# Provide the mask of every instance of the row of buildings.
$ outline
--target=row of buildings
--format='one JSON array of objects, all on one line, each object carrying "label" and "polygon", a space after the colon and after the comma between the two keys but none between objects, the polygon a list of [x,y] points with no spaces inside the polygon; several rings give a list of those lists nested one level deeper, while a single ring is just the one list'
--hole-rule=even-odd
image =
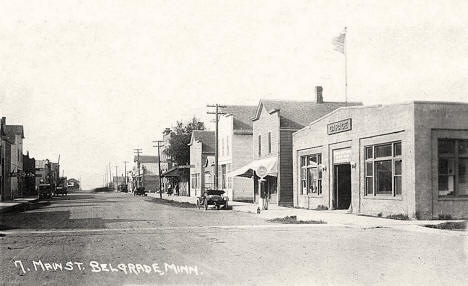
[{"label": "row of buildings", "polygon": [[0,128],[0,200],[5,201],[12,200],[16,198],[36,195],[36,187],[42,182],[54,182],[58,179],[60,172],[60,167],[58,163],[54,163],[48,160],[37,160],[29,156],[29,151],[23,154],[24,129],[22,125],[8,125],[6,122],[6,117],[1,117]]},{"label": "row of buildings", "polygon": [[[322,87],[316,87],[314,101],[286,101],[260,100],[256,106],[225,106],[219,118],[218,145],[214,131],[202,130],[193,131],[190,143],[190,166],[171,166],[171,159],[161,152],[161,165],[164,189],[176,179],[178,195],[200,196],[205,190],[215,188],[215,153],[218,146],[218,188],[225,190],[230,199],[255,203],[259,200],[260,178],[257,173],[262,168],[263,186],[271,203],[291,207],[311,209],[347,210],[351,213],[378,216],[402,215],[417,219],[458,218],[468,218],[468,103],[434,102],[417,101],[398,104],[365,106],[358,102],[324,102]],[[167,128],[164,133],[165,145],[171,133]]]}]

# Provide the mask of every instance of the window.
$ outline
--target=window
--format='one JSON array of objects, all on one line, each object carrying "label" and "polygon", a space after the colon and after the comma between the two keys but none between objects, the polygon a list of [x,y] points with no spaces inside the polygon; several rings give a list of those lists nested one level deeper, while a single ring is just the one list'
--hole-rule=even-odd
[{"label": "window", "polygon": [[228,157],[230,153],[229,144],[229,136],[227,136],[226,141],[226,154]]},{"label": "window", "polygon": [[226,165],[224,164],[222,165],[221,166],[221,175],[222,189],[225,189],[226,187]]},{"label": "window", "polygon": [[222,152],[221,150],[221,155],[224,156],[224,138],[222,138],[221,141],[221,146]]},{"label": "window", "polygon": [[468,140],[440,139],[438,142],[438,184],[439,196],[443,197],[446,196],[450,197],[459,196],[468,196]]},{"label": "window", "polygon": [[271,132],[268,132],[268,152],[270,155],[272,150],[271,147]]},{"label": "window", "polygon": [[[232,189],[232,178],[233,177],[229,176],[227,178],[227,187],[228,189]],[[229,163],[230,164],[226,164],[226,172],[229,173],[231,172],[231,164]]]},{"label": "window", "polygon": [[191,177],[191,188],[193,189],[197,189],[197,174],[192,174]]},{"label": "window", "polygon": [[258,135],[258,156],[261,156],[261,135]]},{"label": "window", "polygon": [[321,163],[321,154],[312,154],[314,155],[300,156],[300,173],[301,189],[300,191],[302,195],[306,194],[310,194],[321,195],[322,193],[322,172],[319,166]]},{"label": "window", "polygon": [[368,196],[384,195],[391,196],[400,196],[402,193],[402,157],[401,142],[393,142],[389,143],[381,144],[378,145],[366,146],[364,151],[365,155],[365,194]]}]

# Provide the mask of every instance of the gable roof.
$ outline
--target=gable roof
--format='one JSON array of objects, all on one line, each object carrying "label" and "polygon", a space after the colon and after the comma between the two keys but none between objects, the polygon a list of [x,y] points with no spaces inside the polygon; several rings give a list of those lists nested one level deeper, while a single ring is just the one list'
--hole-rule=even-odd
[{"label": "gable roof", "polygon": [[229,105],[221,109],[227,115],[232,115],[234,119],[233,122],[233,131],[251,131],[253,123],[251,119],[255,114],[257,106],[236,105]]},{"label": "gable roof", "polygon": [[283,128],[299,129],[307,125],[326,114],[340,107],[362,105],[360,102],[328,102],[318,103],[314,101],[291,101],[269,100],[260,100],[255,116],[252,120],[254,121],[258,119],[263,108],[269,113],[279,112],[280,118],[280,127]]},{"label": "gable roof", "polygon": [[202,152],[205,153],[214,153],[215,151],[215,132],[213,131],[201,130],[194,130],[193,132],[192,130],[192,135],[191,140],[189,145],[191,145],[195,142],[201,142],[202,144]]}]

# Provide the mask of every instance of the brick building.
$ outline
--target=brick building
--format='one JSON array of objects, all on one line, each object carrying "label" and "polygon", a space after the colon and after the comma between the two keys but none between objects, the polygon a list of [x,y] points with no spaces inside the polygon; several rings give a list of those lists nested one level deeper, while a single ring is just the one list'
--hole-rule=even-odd
[{"label": "brick building", "polygon": [[23,156],[23,160],[24,180],[24,184],[23,195],[27,196],[31,196],[36,194],[36,188],[35,190],[36,185],[35,170],[35,159],[30,157],[28,151],[27,154]]},{"label": "brick building", "polygon": [[11,145],[12,143],[7,135],[5,131],[6,118],[2,116],[0,124],[0,197],[1,201],[12,199],[11,190]]},{"label": "brick building", "polygon": [[455,218],[468,217],[468,103],[420,102],[412,102],[403,104],[340,108],[311,123],[293,135],[294,180],[294,206],[312,209],[326,207],[330,209],[350,209],[353,213],[384,216],[402,214],[413,218],[428,219],[450,216]]},{"label": "brick building", "polygon": [[9,154],[10,160],[10,194],[8,199],[13,199],[22,196],[23,186],[24,182],[23,169],[23,145],[24,133],[22,125],[6,125],[6,123],[3,127],[4,132],[10,143],[10,150]]},{"label": "brick building", "polygon": [[135,186],[144,186],[147,192],[156,192],[159,188],[159,175],[158,160],[159,160],[158,156],[141,155],[134,157],[134,162],[135,164],[133,170],[133,179]]}]

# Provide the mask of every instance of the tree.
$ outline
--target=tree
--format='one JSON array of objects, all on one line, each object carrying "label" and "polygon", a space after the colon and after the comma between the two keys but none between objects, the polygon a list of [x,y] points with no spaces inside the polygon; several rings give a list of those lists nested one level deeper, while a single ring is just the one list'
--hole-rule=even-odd
[{"label": "tree", "polygon": [[199,121],[197,118],[193,117],[191,121],[185,123],[181,121],[177,121],[175,127],[174,127],[169,140],[169,146],[166,151],[167,155],[171,156],[174,161],[177,165],[185,165],[189,164],[190,160],[190,146],[187,145],[190,143],[192,132],[194,130],[205,130],[205,126],[203,122]]}]

